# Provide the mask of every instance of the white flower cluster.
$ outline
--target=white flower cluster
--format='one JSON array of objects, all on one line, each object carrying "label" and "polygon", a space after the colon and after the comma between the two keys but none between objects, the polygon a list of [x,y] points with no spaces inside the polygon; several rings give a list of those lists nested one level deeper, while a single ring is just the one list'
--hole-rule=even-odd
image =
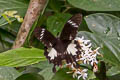
[{"label": "white flower cluster", "polygon": [[[96,70],[97,68],[96,69],[97,65],[96,65],[98,62],[96,58],[98,54],[99,56],[100,54],[98,51],[100,47],[99,47],[94,50],[92,50],[92,43],[90,43],[90,40],[84,40],[84,37],[79,38],[81,37],[76,37],[78,38],[74,38],[76,39],[74,40],[78,42],[80,47],[79,51],[81,52],[79,56],[81,57],[75,60],[78,61],[76,62],[81,61],[84,63],[82,64],[87,64],[93,66],[93,68],[94,70],[92,71],[98,71]],[[73,65],[71,65],[71,68],[73,72],[73,78],[77,77],[78,79],[79,80],[81,77],[85,80],[86,80],[88,74],[87,73],[87,69],[82,69],[84,70],[78,69],[77,70],[74,66],[73,68]]]},{"label": "white flower cluster", "polygon": [[98,62],[96,58],[98,54],[99,56],[100,54],[98,51],[100,47],[99,47],[94,50],[92,50],[92,43],[90,43],[90,40],[84,40],[84,39],[83,35],[82,38],[77,37],[75,40],[78,41],[79,45],[81,49],[80,48],[81,56],[80,54],[81,58],[76,61],[80,61],[78,60],[83,61],[84,64],[90,64],[92,67],[94,62],[95,63],[97,64]]}]

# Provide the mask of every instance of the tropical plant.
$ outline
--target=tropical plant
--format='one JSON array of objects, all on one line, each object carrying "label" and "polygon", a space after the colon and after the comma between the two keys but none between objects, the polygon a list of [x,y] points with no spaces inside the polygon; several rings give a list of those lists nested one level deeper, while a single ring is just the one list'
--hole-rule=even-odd
[{"label": "tropical plant", "polygon": [[[67,72],[71,71],[67,68],[57,68],[58,71],[55,73],[52,72],[52,69],[53,65],[48,63],[48,61],[44,55],[44,45],[38,40],[34,37],[34,29],[39,26],[44,27],[49,31],[55,36],[57,36],[62,30],[67,20],[73,15],[80,13],[83,15],[83,19],[81,24],[79,28],[79,32],[77,34],[78,37],[84,36],[85,40],[90,40],[92,44],[92,46],[94,50],[98,47],[100,47],[99,52],[102,56],[98,56],[97,58],[98,62],[97,64],[98,68],[98,72],[94,72],[91,66],[84,64],[80,64],[81,68],[85,68],[89,71],[88,72],[86,80],[120,80],[120,26],[120,0],[44,0],[47,2],[43,3],[40,3],[40,5],[43,4],[42,10],[38,10],[38,12],[40,12],[39,16],[38,13],[30,28],[29,33],[25,35],[28,37],[25,39],[24,45],[23,45],[16,49],[12,49],[13,43],[15,46],[15,43],[18,37],[17,32],[19,35],[20,29],[22,24],[25,23],[25,15],[29,15],[27,11],[28,7],[30,11],[30,7],[28,5],[30,6],[30,0],[0,0],[0,53],[0,80],[77,80],[78,78],[77,77],[73,78],[73,74],[67,74]],[[35,0],[31,0],[31,2],[33,1],[37,1]],[[40,1],[45,1],[43,0],[37,0]],[[81,80],[83,79],[81,78],[79,79]]]}]

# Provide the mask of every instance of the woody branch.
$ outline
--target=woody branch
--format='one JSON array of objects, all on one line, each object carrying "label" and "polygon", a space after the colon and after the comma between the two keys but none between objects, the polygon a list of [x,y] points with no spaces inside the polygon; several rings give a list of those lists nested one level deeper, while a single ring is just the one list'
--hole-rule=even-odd
[{"label": "woody branch", "polygon": [[43,9],[47,1],[45,0],[31,0],[29,4],[28,10],[27,11],[23,22],[20,28],[15,41],[12,48],[14,49],[17,48],[21,47],[24,43],[32,26],[36,19],[38,18],[39,14]]}]

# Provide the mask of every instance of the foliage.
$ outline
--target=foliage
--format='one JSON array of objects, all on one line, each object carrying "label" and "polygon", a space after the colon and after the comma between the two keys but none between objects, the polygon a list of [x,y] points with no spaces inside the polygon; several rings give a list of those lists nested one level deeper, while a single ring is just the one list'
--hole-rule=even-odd
[{"label": "foliage", "polygon": [[[104,62],[105,64],[106,72],[107,79],[112,80],[119,80],[120,78],[120,67],[119,69],[120,63],[120,16],[120,12],[113,12],[116,11],[120,11],[120,0],[68,0],[49,0],[49,1],[43,13],[35,23],[32,28],[26,41],[25,46],[22,48],[11,50],[9,50],[14,42],[16,35],[21,24],[15,18],[9,17],[11,24],[5,19],[1,15],[6,11],[17,11],[20,16],[24,17],[25,14],[29,3],[29,0],[0,0],[0,53],[0,80],[52,80],[76,80],[74,79],[73,79],[71,74],[66,74],[67,70],[68,69],[64,69],[60,70],[55,74],[51,71],[53,65],[49,64],[45,57],[44,58],[43,44],[38,41],[33,35],[32,33],[36,25],[46,27],[53,35],[57,36],[61,31],[64,26],[65,22],[73,15],[77,13],[82,13],[84,16],[82,23],[80,26],[79,31],[77,35],[78,37],[84,36],[86,40],[87,39],[91,40],[92,43],[94,48],[99,47],[97,46],[101,47],[100,49],[100,53],[104,56],[102,57],[98,57],[99,60]],[[90,74],[88,76],[88,80],[101,80],[99,76],[97,76],[97,73],[95,74],[89,69]],[[103,65],[99,63],[99,67]],[[85,67],[85,64],[81,66]],[[104,73],[105,69],[102,70]],[[7,67],[2,67],[2,66],[6,66]],[[24,48],[27,47],[29,48]]]}]

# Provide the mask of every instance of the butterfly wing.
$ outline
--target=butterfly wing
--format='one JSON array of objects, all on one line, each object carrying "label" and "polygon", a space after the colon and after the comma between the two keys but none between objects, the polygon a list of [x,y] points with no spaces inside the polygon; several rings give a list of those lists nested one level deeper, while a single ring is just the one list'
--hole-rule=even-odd
[{"label": "butterfly wing", "polygon": [[73,40],[76,36],[77,32],[82,20],[82,15],[81,14],[77,14],[73,16],[68,20],[63,29],[60,36],[60,40],[66,40],[64,41],[69,40]]},{"label": "butterfly wing", "polygon": [[63,55],[65,55],[65,59],[68,65],[70,63],[76,62],[76,57],[79,56],[80,52],[78,55],[78,51],[77,44],[74,43],[74,40],[76,36],[78,29],[82,21],[82,15],[81,14],[77,14],[73,16],[68,20],[63,29],[60,36],[60,40],[63,42],[66,47],[66,53]]},{"label": "butterfly wing", "polygon": [[43,28],[39,27],[37,27],[34,31],[35,37],[39,40],[45,45],[44,54],[49,61],[49,62],[54,64],[53,71],[54,72],[56,72],[56,70],[55,66],[57,65],[59,65],[57,66],[62,65],[62,57],[60,53],[58,52],[61,50],[56,49],[56,45],[58,47],[61,45],[58,40],[58,39],[53,36],[50,32]]},{"label": "butterfly wing", "polygon": [[47,30],[45,28],[37,27],[36,29],[35,27],[34,33],[36,38],[42,42],[47,48],[50,48],[56,44],[57,39]]}]

